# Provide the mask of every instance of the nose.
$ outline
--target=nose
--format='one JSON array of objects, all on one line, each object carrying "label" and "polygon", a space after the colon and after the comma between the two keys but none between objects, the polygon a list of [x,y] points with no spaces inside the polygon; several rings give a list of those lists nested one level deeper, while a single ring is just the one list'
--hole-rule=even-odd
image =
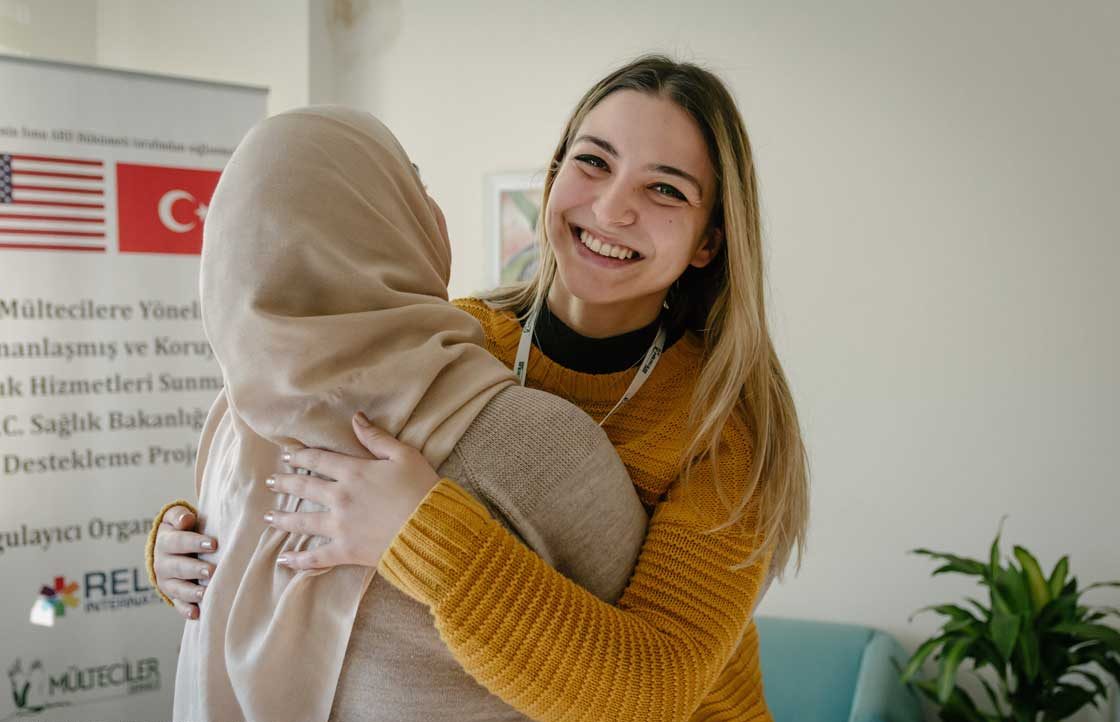
[{"label": "nose", "polygon": [[601,187],[601,191],[592,206],[592,210],[598,222],[604,226],[626,226],[635,222],[637,214],[632,191],[622,178],[616,178]]}]

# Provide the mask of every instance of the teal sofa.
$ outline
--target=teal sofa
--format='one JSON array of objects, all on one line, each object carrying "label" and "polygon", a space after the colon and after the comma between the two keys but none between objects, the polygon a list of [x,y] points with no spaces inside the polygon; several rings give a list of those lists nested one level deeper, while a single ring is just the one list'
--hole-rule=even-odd
[{"label": "teal sofa", "polygon": [[917,695],[899,682],[893,659],[902,667],[908,657],[893,636],[868,627],[813,621],[760,617],[756,620],[759,632],[764,691],[775,722],[923,722],[922,709]]}]

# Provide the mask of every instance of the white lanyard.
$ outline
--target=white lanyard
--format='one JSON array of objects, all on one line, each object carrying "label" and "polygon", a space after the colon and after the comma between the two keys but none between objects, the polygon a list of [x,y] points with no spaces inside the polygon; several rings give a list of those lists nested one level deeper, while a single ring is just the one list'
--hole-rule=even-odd
[{"label": "white lanyard", "polygon": [[[644,356],[637,374],[622,397],[605,417],[598,423],[602,427],[610,417],[624,403],[635,395],[652,373],[662,354],[667,335],[667,330],[662,322],[652,344]],[[524,387],[533,334],[541,309],[538,305],[526,320],[519,343],[513,371],[520,384]]]}]

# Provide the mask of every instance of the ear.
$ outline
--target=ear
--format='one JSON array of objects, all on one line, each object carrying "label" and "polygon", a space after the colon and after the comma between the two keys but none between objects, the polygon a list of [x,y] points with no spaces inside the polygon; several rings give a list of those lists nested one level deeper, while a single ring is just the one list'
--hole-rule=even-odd
[{"label": "ear", "polygon": [[703,268],[710,264],[722,247],[723,243],[723,230],[719,227],[712,227],[706,233],[690,262],[691,267]]}]

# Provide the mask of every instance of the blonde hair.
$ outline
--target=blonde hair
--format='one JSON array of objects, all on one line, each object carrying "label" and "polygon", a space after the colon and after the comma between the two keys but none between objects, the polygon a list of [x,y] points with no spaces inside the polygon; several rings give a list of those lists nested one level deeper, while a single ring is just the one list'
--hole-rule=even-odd
[{"label": "blonde hair", "polygon": [[612,92],[633,90],[670,99],[693,116],[705,137],[715,171],[718,192],[709,227],[723,230],[723,243],[714,260],[704,268],[689,267],[668,292],[668,320],[698,334],[704,342],[704,359],[692,398],[690,414],[691,434],[681,471],[685,480],[698,460],[717,457],[722,430],[733,413],[741,414],[753,440],[751,471],[746,483],[735,483],[738,494],[729,491],[732,485],[715,481],[728,517],[715,531],[739,524],[754,493],[761,493],[758,532],[762,544],[743,565],[752,563],[769,549],[773,551],[771,567],[781,577],[796,545],[798,569],[804,552],[808,515],[808,464],[791,393],[770,337],[765,310],[763,260],[756,178],[748,136],[732,96],[716,76],[702,67],[648,54],[618,69],[589,89],[572,113],[546,173],[538,232],[540,262],[534,278],[527,283],[495,289],[484,296],[495,307],[528,313],[545,299],[557,271],[556,259],[546,236],[545,216],[553,183],[570,144],[588,112]]}]

